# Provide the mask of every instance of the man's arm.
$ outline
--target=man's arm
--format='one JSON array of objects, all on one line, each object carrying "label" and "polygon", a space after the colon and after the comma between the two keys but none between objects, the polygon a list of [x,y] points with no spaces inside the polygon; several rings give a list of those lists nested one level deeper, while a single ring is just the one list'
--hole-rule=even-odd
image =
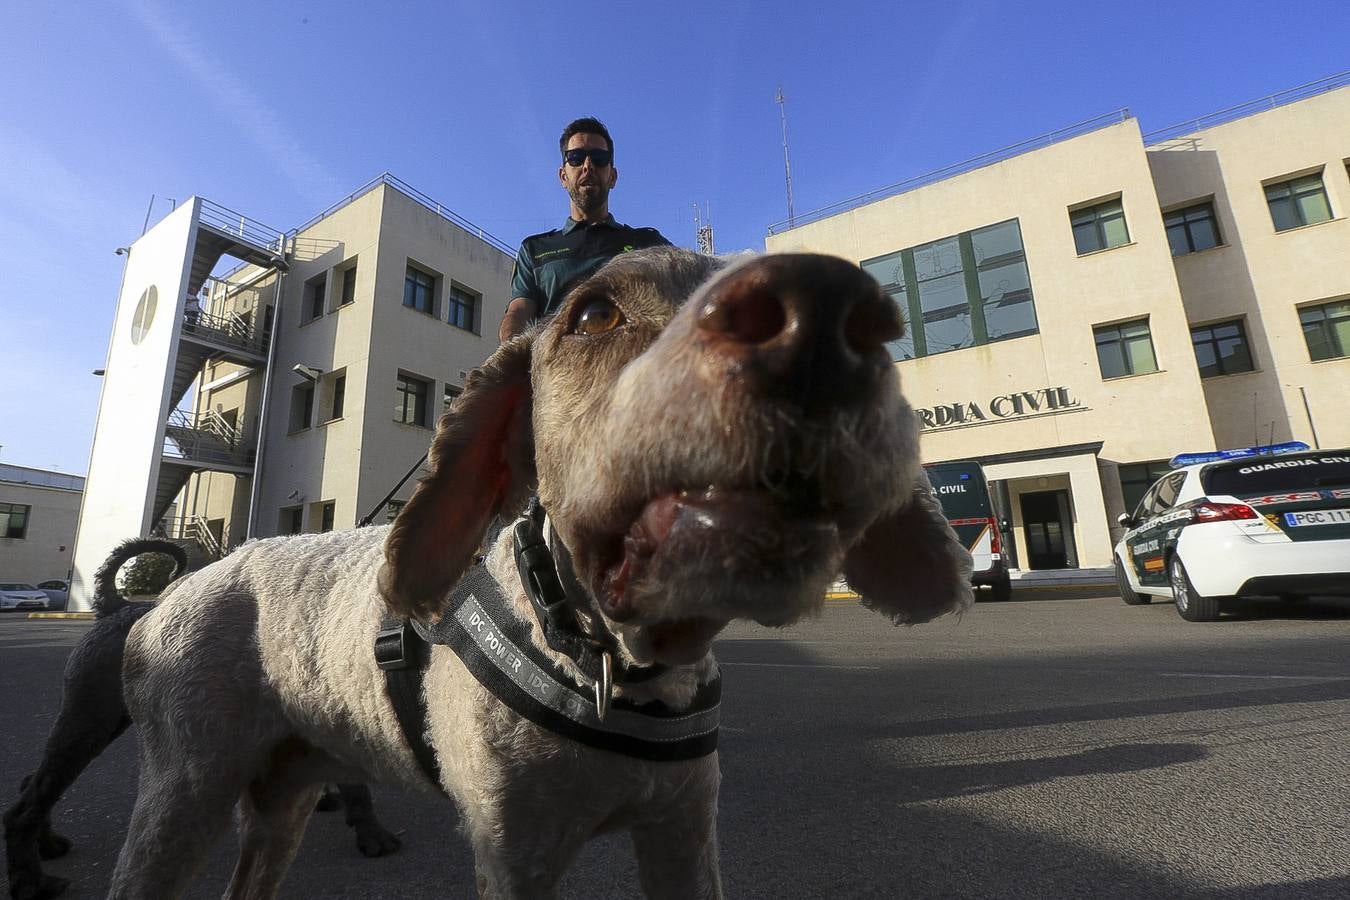
[{"label": "man's arm", "polygon": [[538,298],[540,294],[536,281],[533,255],[527,247],[528,238],[518,251],[512,274],[511,298],[499,327],[499,340],[503,343],[524,331],[539,314],[541,310],[541,304]]},{"label": "man's arm", "polygon": [[537,304],[528,297],[515,297],[509,303],[499,328],[499,340],[504,343],[525,330],[529,324],[537,315]]}]

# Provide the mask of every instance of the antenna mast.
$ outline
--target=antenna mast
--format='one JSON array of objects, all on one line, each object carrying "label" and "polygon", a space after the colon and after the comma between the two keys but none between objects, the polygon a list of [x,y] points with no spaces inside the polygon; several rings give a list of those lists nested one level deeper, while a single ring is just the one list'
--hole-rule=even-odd
[{"label": "antenna mast", "polygon": [[788,222],[790,228],[794,223],[794,213],[792,180],[785,108],[786,100],[780,85],[777,90],[776,101],[780,108],[780,119],[782,128],[787,198]]},{"label": "antenna mast", "polygon": [[701,217],[699,205],[696,201],[694,205],[694,221],[696,229],[697,248],[699,253],[710,256],[715,255],[713,226],[711,222],[710,207],[705,204],[705,210]]}]

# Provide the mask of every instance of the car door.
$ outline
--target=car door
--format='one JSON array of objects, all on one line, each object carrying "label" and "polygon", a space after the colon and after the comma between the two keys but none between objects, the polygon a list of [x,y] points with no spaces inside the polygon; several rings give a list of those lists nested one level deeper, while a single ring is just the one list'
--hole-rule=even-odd
[{"label": "car door", "polygon": [[1161,588],[1168,585],[1165,557],[1170,541],[1174,542],[1176,536],[1167,534],[1174,526],[1167,514],[1175,502],[1185,477],[1186,472],[1173,472],[1161,478],[1145,495],[1135,516],[1141,522],[1125,538],[1126,546],[1138,583],[1142,586]]}]

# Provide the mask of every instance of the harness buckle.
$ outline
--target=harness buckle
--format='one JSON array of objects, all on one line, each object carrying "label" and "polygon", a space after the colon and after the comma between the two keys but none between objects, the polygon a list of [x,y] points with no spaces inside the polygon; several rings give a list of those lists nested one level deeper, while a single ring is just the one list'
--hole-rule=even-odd
[{"label": "harness buckle", "polygon": [[426,640],[416,629],[411,619],[403,621],[381,629],[377,634],[374,650],[378,667],[385,671],[393,671],[422,668],[429,658],[429,646]]},{"label": "harness buckle", "polygon": [[594,684],[597,718],[603,723],[611,706],[613,686],[612,675],[612,656],[609,650],[605,650],[600,653],[601,663],[601,677]]}]

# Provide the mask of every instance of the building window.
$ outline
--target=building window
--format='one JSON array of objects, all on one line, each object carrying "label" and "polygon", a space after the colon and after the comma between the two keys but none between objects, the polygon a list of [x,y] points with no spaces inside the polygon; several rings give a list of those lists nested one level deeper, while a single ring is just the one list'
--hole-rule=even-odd
[{"label": "building window", "polygon": [[1179,256],[1212,248],[1220,244],[1217,222],[1212,202],[1205,202],[1163,214],[1164,224],[1172,255]]},{"label": "building window", "polygon": [[314,382],[307,382],[302,384],[294,386],[292,390],[289,431],[294,432],[309,428],[313,420],[314,398]]},{"label": "building window", "polygon": [[912,267],[912,250],[903,250],[861,262],[861,267],[876,279],[886,294],[896,304],[904,322],[904,334],[901,338],[886,345],[892,360],[908,360],[916,357],[914,330],[910,323],[905,271],[905,258],[909,259]]},{"label": "building window", "polygon": [[296,506],[282,509],[279,516],[279,534],[300,534],[303,530],[303,507]]},{"label": "building window", "polygon": [[980,303],[983,309],[984,328],[989,342],[1037,333],[1038,325],[1032,297],[1030,281],[1018,221],[1014,219],[970,232],[971,249],[977,267]]},{"label": "building window", "polygon": [[340,305],[347,305],[355,302],[357,271],[356,263],[354,261],[341,271],[341,279]]},{"label": "building window", "polygon": [[398,422],[424,427],[428,427],[428,399],[430,395],[431,383],[418,377],[400,372],[398,376],[394,419]]},{"label": "building window", "polygon": [[462,394],[463,390],[461,386],[446,383],[444,388],[443,399],[443,410],[448,409],[455,398]]},{"label": "building window", "polygon": [[456,284],[452,284],[449,291],[449,314],[448,319],[449,323],[462,329],[476,333],[477,311],[481,297],[473,292]]},{"label": "building window", "polygon": [[1325,221],[1331,219],[1331,212],[1326,192],[1319,173],[1272,184],[1265,185],[1265,193],[1272,217],[1274,227],[1277,232]]},{"label": "building window", "polygon": [[1125,511],[1133,514],[1150,486],[1156,481],[1172,471],[1168,461],[1163,460],[1119,465],[1118,470]]},{"label": "building window", "polygon": [[31,506],[27,505],[8,503],[0,503],[0,537],[14,539],[25,539]]},{"label": "building window", "polygon": [[906,323],[906,336],[887,345],[893,360],[910,359],[1037,333],[1038,326],[1018,220],[1014,219],[861,262],[862,267],[874,277],[899,308]]},{"label": "building window", "polygon": [[386,521],[392,523],[396,518],[398,514],[407,503],[405,500],[390,500],[386,505]]},{"label": "building window", "polygon": [[1315,361],[1350,356],[1350,300],[1340,300],[1299,309],[1299,317],[1311,360]]},{"label": "building window", "polygon": [[333,531],[335,522],[335,500],[322,503],[320,511],[320,522],[319,531],[324,533]]},{"label": "building window", "polygon": [[345,386],[346,378],[345,371],[329,376],[326,380],[327,401],[325,405],[327,414],[325,421],[332,421],[342,417],[345,403]]},{"label": "building window", "polygon": [[325,304],[326,273],[309,280],[305,284],[306,309],[308,320],[312,320],[320,317],[324,314]]},{"label": "building window", "polygon": [[435,316],[436,276],[409,263],[406,270],[403,306]]},{"label": "building window", "polygon": [[959,237],[952,237],[915,248],[913,253],[920,308],[927,352],[931,354],[973,346],[975,342],[971,309],[968,299]]},{"label": "building window", "polygon": [[1200,374],[1202,378],[1253,371],[1254,367],[1247,338],[1241,319],[1227,322],[1191,328],[1191,335]]},{"label": "building window", "polygon": [[1117,198],[1095,205],[1070,211],[1071,222],[1078,255],[1116,247],[1130,242],[1121,199]]},{"label": "building window", "polygon": [[1103,379],[1150,373],[1158,370],[1149,328],[1148,321],[1145,319],[1116,325],[1094,327],[1094,333],[1099,364]]}]

